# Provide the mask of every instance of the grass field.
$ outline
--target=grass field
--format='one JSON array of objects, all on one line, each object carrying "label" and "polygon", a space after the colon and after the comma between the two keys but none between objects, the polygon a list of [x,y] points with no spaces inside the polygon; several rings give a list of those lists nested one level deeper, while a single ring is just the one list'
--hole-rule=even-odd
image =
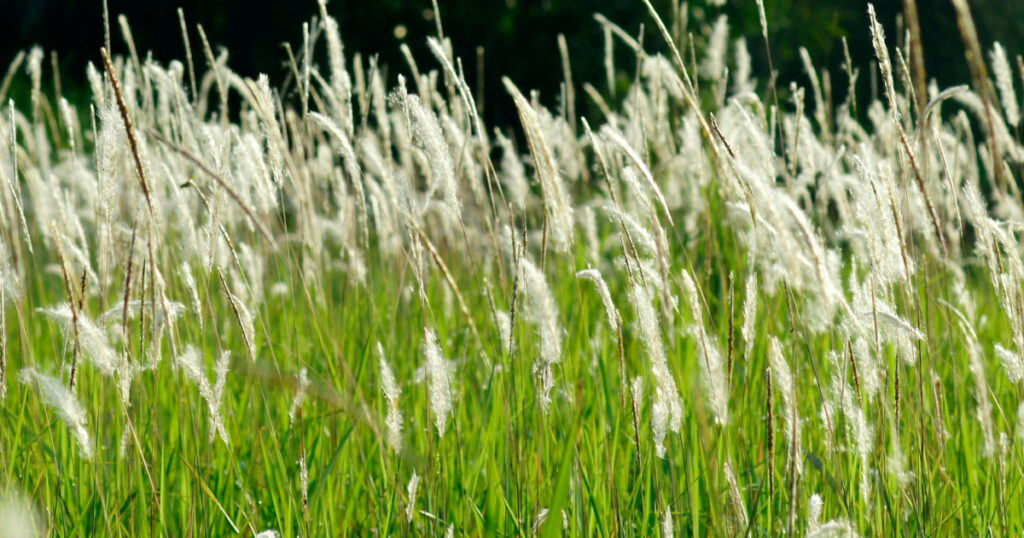
[{"label": "grass field", "polygon": [[[288,52],[293,75],[280,89],[236,73],[204,40],[168,66],[142,60],[125,21],[110,28],[125,54],[89,66],[92,103],[76,109],[49,88],[41,49],[16,58],[8,77],[27,77],[31,102],[5,103],[0,116],[0,487],[0,534],[72,536],[597,535],[776,536],[1019,535],[1024,532],[1024,321],[1020,117],[1014,89],[1019,57],[978,41],[964,0],[954,0],[973,78],[948,90],[929,86],[911,9],[903,48],[890,48],[871,10],[863,28],[876,37],[878,100],[865,110],[835,96],[872,91],[869,65],[825,74],[804,50],[809,87],[750,79],[749,48],[771,46],[763,35],[730,41],[726,19],[651,18],[644,45],[603,17],[610,48],[631,50],[636,62],[607,69],[635,80],[627,94],[613,95],[614,83],[573,81],[569,49],[545,67],[566,72],[562,95],[539,98],[505,80],[522,124],[503,133],[484,125],[443,32],[427,41],[435,63],[392,67],[389,79],[369,56],[346,55],[326,8],[304,29],[302,47]],[[597,102],[598,117],[577,117],[576,102]]]}]

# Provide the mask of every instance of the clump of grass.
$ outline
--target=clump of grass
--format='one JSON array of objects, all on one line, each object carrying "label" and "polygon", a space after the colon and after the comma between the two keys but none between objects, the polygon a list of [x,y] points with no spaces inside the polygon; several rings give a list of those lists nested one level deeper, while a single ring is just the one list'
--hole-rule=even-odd
[{"label": "clump of grass", "polygon": [[[278,89],[266,75],[236,73],[200,26],[203,65],[194,65],[185,14],[179,11],[187,63],[142,60],[125,18],[85,74],[93,93],[87,114],[47,85],[42,48],[16,56],[0,86],[2,100],[13,76],[27,77],[31,102],[7,104],[0,119],[0,314],[0,481],[31,493],[47,528],[58,534],[302,534],[515,535],[561,531],[573,535],[686,534],[895,535],[1020,534],[1024,513],[1013,494],[1021,488],[1024,360],[1024,207],[1015,177],[1024,154],[1009,52],[994,44],[989,68],[965,1],[954,0],[972,84],[943,90],[927,82],[916,3],[907,0],[908,48],[888,49],[890,25],[869,8],[864,31],[874,44],[884,97],[856,111],[858,69],[846,61],[847,100],[832,103],[840,79],[814,65],[814,50],[800,52],[810,87],[753,79],[747,38],[733,38],[718,1],[704,10],[677,8],[668,22],[644,1],[670,54],[664,57],[603,16],[607,93],[574,75],[566,39],[557,40],[563,86],[560,110],[544,105],[551,98],[502,80],[520,124],[508,130],[485,125],[462,62],[440,24],[426,43],[431,62],[417,64],[411,46],[401,46],[409,65],[382,67],[374,57],[348,53],[325,1],[287,54],[292,81]],[[578,117],[577,88],[600,109],[600,117]],[[761,38],[771,61],[771,35],[763,2],[758,2]],[[636,57],[634,72],[615,59],[618,44]]]}]

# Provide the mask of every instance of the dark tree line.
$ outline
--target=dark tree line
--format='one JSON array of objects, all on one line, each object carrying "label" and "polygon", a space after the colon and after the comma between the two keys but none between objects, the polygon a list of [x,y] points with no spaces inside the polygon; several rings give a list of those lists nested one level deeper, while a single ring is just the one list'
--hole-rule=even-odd
[{"label": "dark tree line", "polygon": [[[470,82],[477,82],[477,46],[484,48],[485,113],[489,121],[505,125],[516,116],[499,81],[504,74],[514,79],[521,87],[539,89],[546,104],[555,104],[562,75],[556,42],[558,32],[567,36],[575,79],[604,87],[602,34],[592,15],[598,11],[634,34],[645,23],[647,48],[656,49],[662,44],[640,0],[499,0],[493,1],[439,0],[443,25],[464,63]],[[301,40],[301,25],[319,11],[315,0],[282,1],[236,0],[109,0],[111,15],[126,14],[140,52],[151,51],[159,62],[185,56],[175,9],[183,7],[190,25],[193,47],[199,47],[194,25],[201,22],[213,43],[230,50],[230,66],[248,77],[264,71],[278,82],[286,76],[284,41],[297,48]],[[803,81],[803,69],[798,57],[799,46],[806,46],[817,66],[830,68],[836,92],[845,92],[841,37],[846,36],[854,62],[865,74],[873,54],[867,27],[866,0],[766,0],[775,65],[782,81]],[[0,8],[0,63],[7,64],[17,51],[38,44],[58,55],[65,90],[73,100],[81,92],[85,62],[97,60],[103,39],[102,0],[5,0]],[[408,72],[398,44],[406,40],[423,66],[433,66],[424,39],[436,31],[430,0],[331,0],[329,9],[339,22],[348,53],[376,54],[391,73]],[[943,85],[969,81],[950,0],[919,0],[929,73]],[[972,6],[986,46],[998,38],[1012,56],[1024,51],[1024,2],[974,0]],[[756,75],[765,79],[768,69],[754,0],[730,0],[724,8],[709,8],[700,0],[691,2],[690,30],[700,34],[700,18],[708,22],[720,12],[728,15],[734,35],[748,35]],[[879,0],[874,3],[892,45],[897,42],[902,0]],[[114,20],[114,53],[125,51]],[[867,75],[861,77],[861,101],[869,96]],[[671,10],[668,0],[654,2],[666,16]],[[625,55],[623,66],[631,65]]]}]

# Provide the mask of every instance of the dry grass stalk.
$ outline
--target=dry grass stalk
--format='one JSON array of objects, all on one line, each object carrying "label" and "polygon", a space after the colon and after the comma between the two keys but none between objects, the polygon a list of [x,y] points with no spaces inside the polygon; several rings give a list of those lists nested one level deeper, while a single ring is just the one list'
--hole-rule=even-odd
[{"label": "dry grass stalk", "polygon": [[[952,0],[956,13],[957,25],[965,46],[965,55],[971,75],[975,89],[983,102],[985,117],[985,121],[988,133],[988,146],[993,161],[999,163],[1002,155],[996,135],[995,122],[992,101],[993,96],[984,57],[973,18],[967,0]],[[1012,178],[1007,178],[1003,167],[997,164],[993,167],[997,184],[1004,189]]]}]

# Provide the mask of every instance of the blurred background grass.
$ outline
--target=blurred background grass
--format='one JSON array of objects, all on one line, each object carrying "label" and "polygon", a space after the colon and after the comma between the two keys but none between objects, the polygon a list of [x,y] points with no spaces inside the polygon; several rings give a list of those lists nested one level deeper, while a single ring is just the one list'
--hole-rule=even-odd
[{"label": "blurred background grass", "polygon": [[[662,47],[641,0],[439,0],[445,33],[453,39],[456,55],[463,59],[469,81],[477,81],[477,47],[484,48],[484,112],[488,124],[504,126],[515,122],[514,107],[501,86],[500,76],[510,76],[520,87],[540,90],[544,104],[556,104],[562,77],[556,41],[558,32],[567,35],[575,83],[587,81],[604,91],[603,34],[591,15],[599,11],[634,35],[644,23],[648,51]],[[285,41],[297,50],[301,43],[301,25],[318,13],[317,1],[241,0],[109,0],[114,53],[127,52],[116,26],[116,14],[127,15],[140,55],[150,51],[159,62],[185,58],[176,9],[184,8],[199,69],[205,68],[195,24],[202,24],[214,47],[223,46],[230,51],[229,65],[245,77],[267,72],[273,84],[280,84],[287,75]],[[862,70],[857,99],[863,104],[872,96],[867,68],[873,57],[867,23],[866,0],[765,0],[775,64],[784,88],[789,81],[806,82],[799,56],[799,46],[807,47],[816,66],[830,69],[836,101],[846,93],[841,37],[847,37],[854,64]],[[57,53],[63,91],[68,98],[85,105],[84,76],[86,61],[97,62],[103,39],[102,0],[4,0],[0,9],[0,61],[4,69],[17,52],[37,44]],[[435,32],[435,19],[430,0],[331,0],[327,8],[339,20],[347,54],[378,55],[393,83],[397,73],[409,72],[398,46],[407,41],[421,66],[434,67],[424,39]],[[928,72],[942,87],[970,81],[950,0],[919,0]],[[709,7],[704,0],[690,2],[690,30],[699,36],[719,14],[728,15],[733,37],[747,36],[756,77],[767,81],[768,67],[754,0],[731,0],[722,8]],[[1024,1],[974,0],[970,1],[986,50],[998,39],[1013,57],[1024,51]],[[902,0],[876,0],[875,5],[892,46],[899,42]],[[669,0],[653,1],[667,20],[672,8]],[[25,76],[13,93],[19,99],[25,95]],[[630,57],[620,45],[622,67],[631,66]],[[580,99],[580,111],[587,111],[585,99]],[[51,64],[49,54],[45,66],[48,72]]]}]

